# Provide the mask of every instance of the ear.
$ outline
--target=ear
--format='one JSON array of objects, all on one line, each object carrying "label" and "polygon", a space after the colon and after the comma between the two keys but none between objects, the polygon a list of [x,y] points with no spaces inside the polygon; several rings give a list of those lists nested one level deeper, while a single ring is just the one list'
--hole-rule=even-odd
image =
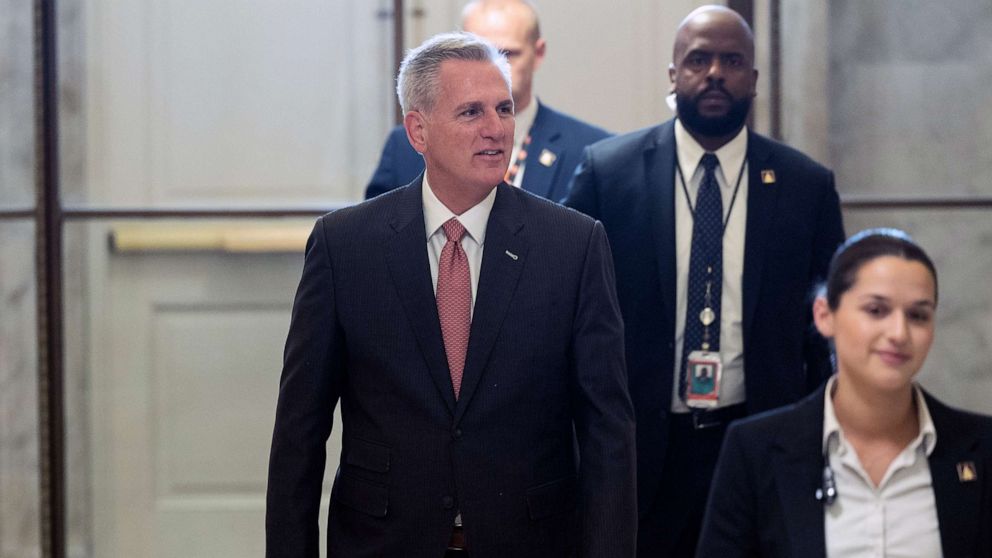
[{"label": "ear", "polygon": [[759,71],[755,68],[753,71],[751,90],[751,96],[756,98],[757,94],[757,86],[759,75]]},{"label": "ear", "polygon": [[403,123],[407,134],[408,140],[415,151],[422,154],[426,151],[427,145],[427,131],[426,120],[423,114],[419,111],[411,110],[404,117]]},{"label": "ear", "polygon": [[828,339],[834,337],[834,315],[829,306],[824,296],[817,296],[813,304],[812,312],[815,325],[822,336]]},{"label": "ear", "polygon": [[668,74],[670,81],[671,85],[670,92],[674,92],[675,86],[676,67],[675,67],[674,63],[670,63],[668,67]]},{"label": "ear", "polygon": [[544,38],[540,38],[535,41],[534,45],[535,53],[535,57],[534,70],[536,71],[541,65],[545,56],[546,50],[546,41]]}]

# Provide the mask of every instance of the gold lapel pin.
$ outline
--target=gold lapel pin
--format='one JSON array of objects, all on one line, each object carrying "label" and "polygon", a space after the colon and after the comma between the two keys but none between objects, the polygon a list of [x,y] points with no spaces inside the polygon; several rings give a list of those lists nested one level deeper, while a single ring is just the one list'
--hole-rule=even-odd
[{"label": "gold lapel pin", "polygon": [[760,174],[762,183],[767,184],[774,184],[776,181],[775,171],[771,169],[763,169]]},{"label": "gold lapel pin", "polygon": [[965,461],[957,463],[957,470],[960,483],[977,481],[977,473],[975,463],[972,461]]},{"label": "gold lapel pin", "polygon": [[542,151],[539,157],[539,162],[544,166],[549,167],[554,164],[557,158],[556,154],[545,148]]}]

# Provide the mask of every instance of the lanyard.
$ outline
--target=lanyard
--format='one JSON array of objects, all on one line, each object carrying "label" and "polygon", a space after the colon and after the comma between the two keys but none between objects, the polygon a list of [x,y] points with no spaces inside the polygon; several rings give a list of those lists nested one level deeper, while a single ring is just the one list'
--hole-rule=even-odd
[{"label": "lanyard", "polygon": [[[745,156],[740,167],[729,207],[722,226],[721,235],[724,234],[733,209],[742,179],[744,170],[747,164],[747,157]],[[678,157],[676,152],[676,167],[687,204],[693,219],[695,219],[695,209],[692,204]]]}]

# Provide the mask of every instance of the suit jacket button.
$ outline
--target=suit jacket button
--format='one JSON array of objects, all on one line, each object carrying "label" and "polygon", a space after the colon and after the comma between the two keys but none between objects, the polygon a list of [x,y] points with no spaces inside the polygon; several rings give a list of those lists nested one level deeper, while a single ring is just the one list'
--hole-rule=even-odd
[{"label": "suit jacket button", "polygon": [[450,496],[444,496],[442,499],[442,504],[444,509],[448,510],[454,508],[454,498]]},{"label": "suit jacket button", "polygon": [[462,435],[462,431],[459,429],[455,429],[452,434],[454,439],[460,439]]}]

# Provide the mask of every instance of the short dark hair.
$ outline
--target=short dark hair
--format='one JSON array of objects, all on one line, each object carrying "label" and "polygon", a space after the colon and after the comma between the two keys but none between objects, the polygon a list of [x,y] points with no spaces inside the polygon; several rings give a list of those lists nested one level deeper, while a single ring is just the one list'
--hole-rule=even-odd
[{"label": "short dark hair", "polygon": [[872,228],[860,232],[852,236],[837,249],[830,263],[824,287],[827,304],[831,310],[837,310],[841,296],[851,288],[855,281],[858,272],[864,265],[877,258],[885,256],[895,256],[905,260],[919,262],[929,270],[934,282],[934,299],[936,304],[937,294],[937,271],[931,259],[921,247],[904,231],[892,228]]}]

